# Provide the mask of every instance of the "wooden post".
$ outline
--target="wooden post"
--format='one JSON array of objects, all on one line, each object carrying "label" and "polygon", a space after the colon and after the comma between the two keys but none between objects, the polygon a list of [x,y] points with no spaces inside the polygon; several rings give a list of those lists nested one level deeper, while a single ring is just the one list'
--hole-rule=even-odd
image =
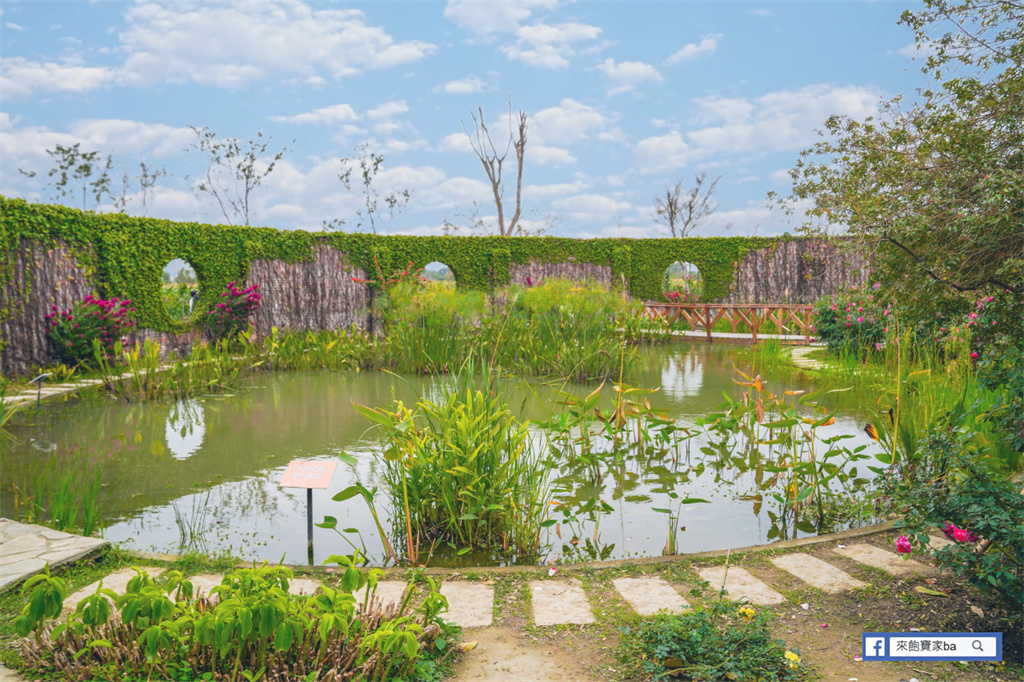
[{"label": "wooden post", "polygon": [[710,313],[710,307],[706,305],[705,308],[705,324],[707,339],[708,343],[713,343],[712,331],[711,326],[712,328]]},{"label": "wooden post", "polygon": [[810,314],[811,310],[809,305],[808,307],[805,307],[804,314],[804,329],[805,345],[810,345],[810,329],[811,325],[810,320]]}]

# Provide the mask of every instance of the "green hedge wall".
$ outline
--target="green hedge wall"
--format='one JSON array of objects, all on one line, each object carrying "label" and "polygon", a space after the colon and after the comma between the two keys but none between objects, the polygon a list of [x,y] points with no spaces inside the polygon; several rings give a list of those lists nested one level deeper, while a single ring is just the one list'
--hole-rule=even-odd
[{"label": "green hedge wall", "polygon": [[[171,321],[160,300],[162,268],[176,257],[191,263],[202,286],[199,311],[211,306],[230,281],[245,282],[250,261],[261,259],[297,262],[309,259],[320,245],[329,245],[347,254],[351,264],[374,274],[374,257],[385,275],[401,272],[410,261],[415,269],[437,260],[450,266],[459,288],[494,289],[509,283],[511,265],[537,260],[554,263],[573,260],[611,267],[616,283],[624,277],[631,295],[643,300],[662,300],[662,275],[675,260],[696,264],[703,276],[705,297],[711,300],[728,294],[736,266],[746,251],[771,246],[775,240],[767,238],[609,239],[582,240],[552,237],[418,237],[414,236],[322,233],[179,222],[114,214],[97,214],[54,205],[36,204],[0,196],[0,289],[10,283],[17,250],[23,239],[51,246],[62,240],[72,248],[82,265],[92,273],[100,296],[132,299],[140,328],[181,332],[193,323]],[[15,314],[29,287],[0,304],[0,320]]]}]

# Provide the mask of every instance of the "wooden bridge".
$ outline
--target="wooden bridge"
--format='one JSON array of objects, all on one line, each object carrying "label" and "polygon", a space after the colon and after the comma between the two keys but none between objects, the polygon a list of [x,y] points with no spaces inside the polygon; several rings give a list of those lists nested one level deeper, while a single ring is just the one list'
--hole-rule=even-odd
[{"label": "wooden bridge", "polygon": [[[707,303],[685,304],[647,302],[645,306],[645,314],[652,318],[660,317],[671,323],[683,319],[693,331],[704,330],[707,342],[719,341],[757,344],[760,329],[767,323],[774,324],[777,334],[761,334],[762,338],[777,338],[785,344],[810,345],[813,333],[811,317],[813,310],[813,305],[769,304],[719,304]],[[712,328],[722,319],[731,325],[732,333],[712,332]]]}]

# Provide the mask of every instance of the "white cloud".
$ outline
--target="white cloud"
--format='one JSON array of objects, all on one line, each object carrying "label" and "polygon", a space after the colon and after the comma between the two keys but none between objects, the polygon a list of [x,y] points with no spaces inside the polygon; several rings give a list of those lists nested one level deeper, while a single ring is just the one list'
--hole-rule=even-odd
[{"label": "white cloud", "polygon": [[712,53],[716,50],[723,34],[705,34],[698,43],[690,43],[674,53],[665,60],[665,65],[674,65],[684,61],[692,60]]},{"label": "white cloud", "polygon": [[152,124],[120,119],[78,120],[69,127],[69,133],[82,142],[84,147],[112,152],[116,155],[150,153],[159,156],[167,156],[180,153],[195,139],[195,133],[188,127],[174,127],[163,124]]},{"label": "white cloud", "polygon": [[571,22],[558,24],[547,24],[539,23],[521,27],[516,30],[517,43],[500,48],[510,59],[521,61],[528,65],[540,68],[568,68],[570,59],[578,53],[573,43],[596,39],[601,33],[601,29],[591,25]]},{"label": "white cloud", "polygon": [[769,179],[773,184],[780,185],[789,185],[792,181],[789,169],[780,169],[769,173]]},{"label": "white cloud", "polygon": [[274,72],[297,72],[310,77],[320,70],[335,78],[352,75],[368,69],[380,69],[419,60],[434,52],[436,46],[419,40],[397,43],[383,29],[366,25],[363,13],[357,10],[313,10],[305,3],[294,0],[290,2],[243,2],[208,5],[144,2],[130,6],[124,15],[129,27],[119,35],[122,47],[128,54],[121,77],[129,84],[146,84],[158,81],[183,82],[191,81],[225,87],[238,87],[250,80]]},{"label": "white cloud", "polygon": [[595,194],[587,194],[558,199],[551,202],[552,208],[561,213],[566,217],[573,220],[605,220],[629,210],[632,206],[627,202],[621,202],[607,196]]},{"label": "white cloud", "polygon": [[558,106],[546,108],[536,113],[530,120],[530,131],[533,138],[546,144],[568,144],[597,134],[605,130],[610,120],[595,108],[569,98],[562,100]]},{"label": "white cloud", "polygon": [[404,100],[399,100],[395,101],[389,101],[382,104],[376,108],[367,112],[367,116],[372,119],[378,120],[383,119],[388,119],[400,114],[408,112],[409,108]]},{"label": "white cloud", "polygon": [[690,148],[679,131],[671,131],[665,135],[647,138],[639,142],[634,151],[636,161],[641,171],[648,172],[655,172],[675,169],[684,166],[689,157]]},{"label": "white cloud", "polygon": [[774,13],[770,10],[765,8],[760,8],[749,12],[750,15],[766,18],[775,17]]},{"label": "white cloud", "polygon": [[359,119],[351,105],[347,104],[337,104],[292,116],[275,116],[270,119],[277,122],[296,124],[315,124],[330,125]]},{"label": "white cloud", "polygon": [[557,0],[511,0],[484,2],[477,0],[449,0],[444,11],[444,16],[460,27],[468,30],[482,37],[486,37],[496,33],[510,33],[515,31],[521,22],[530,18],[535,9],[551,9],[557,5]]},{"label": "white cloud", "polygon": [[12,22],[6,22],[5,25],[7,28],[21,32],[25,30],[24,27]]},{"label": "white cloud", "polygon": [[835,86],[822,84],[807,86],[798,90],[785,90],[772,92],[750,100],[718,98],[714,97],[697,100],[705,122],[718,123],[687,132],[686,140],[700,156],[723,153],[754,153],[782,150],[800,149],[812,143],[817,138],[814,132],[831,114],[847,115],[859,120],[876,113],[881,93],[859,86]]},{"label": "white cloud", "polygon": [[474,76],[454,80],[438,86],[433,90],[436,92],[442,92],[450,94],[469,94],[482,92],[486,84],[481,78]]},{"label": "white cloud", "polygon": [[926,40],[920,44],[916,43],[910,43],[897,50],[896,53],[904,56],[908,56],[915,59],[928,57],[936,54],[938,48],[936,44],[928,40]]},{"label": "white cloud", "polygon": [[612,58],[608,58],[598,65],[598,69],[609,79],[608,93],[612,94],[631,91],[641,82],[647,81],[662,82],[662,77],[656,68],[643,62],[621,62],[617,65]]},{"label": "white cloud", "polygon": [[469,137],[464,133],[454,133],[446,136],[438,146],[438,151],[472,152],[473,150]]},{"label": "white cloud", "polygon": [[567,150],[556,147],[549,147],[538,145],[528,145],[526,153],[527,160],[535,161],[541,165],[554,164],[552,165],[570,164],[574,163],[578,160]]},{"label": "white cloud", "polygon": [[60,63],[31,61],[21,57],[5,57],[0,64],[0,88],[6,97],[31,95],[36,90],[73,92],[80,93],[95,89],[113,80],[114,74],[111,69],[104,67],[86,67],[74,60],[66,60]]},{"label": "white cloud", "polygon": [[579,180],[571,183],[557,183],[545,185],[526,185],[523,189],[523,196],[532,198],[574,194],[579,192],[588,187],[587,183]]}]

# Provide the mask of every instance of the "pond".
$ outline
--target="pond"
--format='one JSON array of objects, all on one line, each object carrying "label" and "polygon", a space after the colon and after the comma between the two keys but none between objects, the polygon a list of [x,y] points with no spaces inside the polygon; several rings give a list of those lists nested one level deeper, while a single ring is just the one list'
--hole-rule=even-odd
[{"label": "pond", "polygon": [[[314,520],[336,516],[339,528],[356,528],[374,564],[385,563],[384,549],[367,507],[359,497],[336,503],[330,497],[358,480],[368,487],[380,485],[380,468],[372,455],[373,437],[368,421],[354,410],[351,403],[380,407],[399,399],[411,405],[418,395],[438,396],[445,378],[400,377],[384,372],[258,374],[245,391],[165,403],[119,403],[102,397],[27,409],[9,429],[14,436],[0,462],[3,495],[0,514],[17,519],[13,486],[29,487],[31,479],[77,460],[103,466],[103,486],[100,501],[105,537],[134,549],[174,553],[188,547],[210,553],[226,551],[247,560],[306,561],[306,490],[278,487],[284,469],[292,459],[334,459],[341,451],[356,457],[357,465],[340,464],[328,489],[313,491]],[[543,559],[573,561],[661,555],[668,533],[668,517],[655,509],[671,506],[669,492],[710,502],[681,507],[678,553],[746,546],[815,532],[773,523],[771,492],[756,484],[753,469],[722,462],[696,477],[684,473],[710,456],[699,449],[705,441],[695,439],[662,454],[630,456],[613,465],[595,468],[560,466],[552,475],[556,501],[600,501],[606,512],[542,530]],[[732,347],[682,344],[642,349],[640,362],[627,383],[661,390],[649,396],[651,404],[687,428],[721,404],[725,395],[740,399],[739,370],[750,372]],[[542,422],[557,410],[555,388],[536,381],[508,380],[501,388],[520,417]],[[849,435],[846,448],[873,444],[862,431],[863,415],[858,412],[871,398],[850,393],[835,395],[829,409],[839,409],[834,423],[819,429],[819,436]],[[352,550],[333,530],[314,529],[315,562]],[[810,391],[817,388],[791,369],[763,375],[771,391]],[[434,563],[485,565],[502,562],[500,558],[439,548]],[[556,387],[585,395],[595,385]],[[385,495],[378,496],[378,508],[389,511]],[[842,520],[826,530],[849,527]]]}]

